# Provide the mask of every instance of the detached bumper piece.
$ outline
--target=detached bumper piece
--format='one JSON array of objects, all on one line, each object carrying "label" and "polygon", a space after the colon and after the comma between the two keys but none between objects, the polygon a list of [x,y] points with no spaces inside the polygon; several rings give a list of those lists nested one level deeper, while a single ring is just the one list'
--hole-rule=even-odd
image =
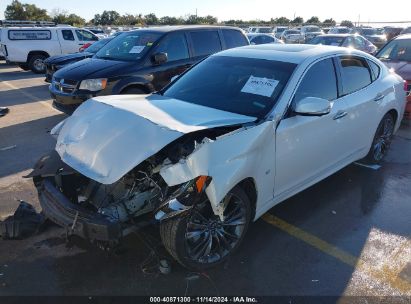
[{"label": "detached bumper piece", "polygon": [[74,204],[67,199],[48,179],[42,181],[42,182],[38,189],[39,193],[39,200],[45,216],[55,223],[66,228],[67,233],[70,235],[76,235],[89,240],[106,241],[115,241],[122,237],[124,228],[119,222],[112,222],[100,214],[86,209],[79,205]]}]

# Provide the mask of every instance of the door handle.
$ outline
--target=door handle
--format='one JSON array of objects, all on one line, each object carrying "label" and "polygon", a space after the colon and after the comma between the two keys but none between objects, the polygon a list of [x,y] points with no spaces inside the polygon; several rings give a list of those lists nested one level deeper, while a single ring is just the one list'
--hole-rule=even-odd
[{"label": "door handle", "polygon": [[345,117],[348,113],[344,111],[339,111],[333,118],[333,120],[335,120]]},{"label": "door handle", "polygon": [[378,101],[383,99],[385,96],[384,94],[380,93],[378,93],[376,97],[375,96],[374,101]]}]

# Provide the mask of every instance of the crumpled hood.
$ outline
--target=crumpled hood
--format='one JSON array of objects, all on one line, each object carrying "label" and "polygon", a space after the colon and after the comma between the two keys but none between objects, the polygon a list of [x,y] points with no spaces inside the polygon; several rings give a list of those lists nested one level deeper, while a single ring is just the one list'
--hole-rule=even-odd
[{"label": "crumpled hood", "polygon": [[90,178],[104,184],[110,184],[115,182],[136,166],[146,159],[159,151],[168,144],[185,134],[204,129],[253,122],[256,118],[218,110],[164,97],[159,95],[114,95],[94,98],[82,104],[62,125],[57,139],[56,150],[64,162],[77,171]]}]

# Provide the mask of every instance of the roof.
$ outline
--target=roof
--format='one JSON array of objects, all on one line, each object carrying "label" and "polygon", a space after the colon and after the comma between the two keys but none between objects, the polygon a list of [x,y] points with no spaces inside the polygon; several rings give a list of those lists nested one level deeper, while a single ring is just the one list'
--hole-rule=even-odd
[{"label": "roof", "polygon": [[237,27],[223,26],[202,25],[176,25],[172,26],[159,26],[142,28],[134,30],[132,31],[152,31],[164,33],[181,30],[200,29],[223,29],[221,28],[229,29],[242,30]]},{"label": "roof", "polygon": [[247,33],[246,36],[251,37],[262,36],[266,36],[275,37],[273,33]]},{"label": "roof", "polygon": [[351,37],[357,36],[361,36],[361,35],[350,33],[342,33],[340,34],[324,34],[316,36],[318,37],[346,37],[353,36]]},{"label": "roof", "polygon": [[298,44],[262,44],[260,45],[254,45],[239,47],[240,48],[229,49],[216,54],[213,56],[225,56],[240,57],[271,60],[274,60],[299,64],[306,60],[308,58],[316,58],[329,55],[342,54],[355,54],[364,55],[364,53],[351,49],[333,46]]}]

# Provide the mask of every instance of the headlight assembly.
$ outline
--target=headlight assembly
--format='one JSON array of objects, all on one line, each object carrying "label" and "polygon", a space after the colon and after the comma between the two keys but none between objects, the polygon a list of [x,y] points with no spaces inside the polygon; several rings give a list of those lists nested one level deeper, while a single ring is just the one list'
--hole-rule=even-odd
[{"label": "headlight assembly", "polygon": [[78,89],[82,90],[95,91],[99,91],[105,89],[105,88],[107,84],[107,80],[106,78],[102,78],[100,79],[88,79],[81,81],[80,88]]}]

